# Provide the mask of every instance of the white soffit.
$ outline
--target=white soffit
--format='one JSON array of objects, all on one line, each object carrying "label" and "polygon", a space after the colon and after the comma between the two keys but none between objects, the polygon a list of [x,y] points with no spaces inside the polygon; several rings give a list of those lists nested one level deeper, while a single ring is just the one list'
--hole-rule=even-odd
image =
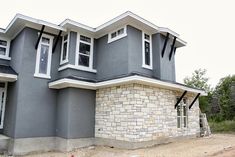
[{"label": "white soffit", "polygon": [[16,14],[16,15],[10,23],[5,30],[2,31],[2,33],[7,34],[5,35],[12,39],[16,35],[26,26],[41,30],[42,25],[44,25],[46,26],[44,30],[46,32],[55,33],[53,34],[58,34],[58,30],[65,31],[66,31],[66,29],[62,27],[52,23],[37,19],[33,18],[20,14]]},{"label": "white soffit", "polygon": [[201,93],[202,96],[206,96],[207,94],[205,91],[188,87],[187,87],[183,85],[171,83],[154,79],[140,76],[130,76],[128,77],[122,78],[105,81],[96,83],[89,82],[71,79],[67,79],[67,78],[62,79],[49,83],[49,88],[56,89],[60,89],[69,87],[80,88],[96,90],[97,89],[107,87],[114,86],[131,83],[137,83],[154,86],[159,87],[166,89],[169,89],[179,91],[186,91],[194,93]]}]

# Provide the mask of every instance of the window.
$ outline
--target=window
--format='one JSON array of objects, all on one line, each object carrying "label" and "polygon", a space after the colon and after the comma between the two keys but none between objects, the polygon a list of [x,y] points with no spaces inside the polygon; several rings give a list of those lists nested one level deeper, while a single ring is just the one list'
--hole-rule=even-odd
[{"label": "window", "polygon": [[64,35],[62,39],[62,43],[61,54],[60,64],[63,64],[68,62],[68,58],[69,46],[69,33],[65,35]]},{"label": "window", "polygon": [[183,99],[177,107],[177,128],[185,128],[187,127],[188,119],[188,111],[187,106],[186,99]]},{"label": "window", "polygon": [[126,26],[125,26],[121,28],[116,30],[115,31],[108,34],[108,43],[110,43],[114,41],[122,38],[126,36],[127,36],[126,30]]},{"label": "window", "polygon": [[39,43],[37,51],[36,61],[35,72],[34,76],[36,77],[49,78],[50,78],[51,63],[52,51],[53,37],[49,35],[44,34],[43,33]]},{"label": "window", "polygon": [[147,34],[143,32],[142,35],[142,48],[143,46],[142,55],[142,67],[149,69],[152,69],[152,46],[151,35]]},{"label": "window", "polygon": [[77,38],[78,42],[77,45],[78,45],[77,49],[76,66],[80,67],[80,69],[83,69],[87,71],[88,69],[88,71],[93,69],[93,38],[88,37],[83,35],[79,35],[78,33],[78,40]]},{"label": "window", "polygon": [[1,59],[5,59],[10,60],[9,53],[10,41],[7,39],[0,37],[0,57]]}]

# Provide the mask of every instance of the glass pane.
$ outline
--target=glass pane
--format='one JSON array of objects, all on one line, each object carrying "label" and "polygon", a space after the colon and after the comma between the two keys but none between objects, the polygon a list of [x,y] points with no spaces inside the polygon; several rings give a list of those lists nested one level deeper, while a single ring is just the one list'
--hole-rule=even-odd
[{"label": "glass pane", "polygon": [[111,38],[115,38],[116,36],[116,32],[115,32],[111,34]]},{"label": "glass pane", "polygon": [[4,48],[0,47],[0,55],[5,55],[6,53],[6,48]]},{"label": "glass pane", "polygon": [[91,43],[91,38],[81,35],[80,36],[80,40],[90,43]]},{"label": "glass pane", "polygon": [[50,39],[48,38],[42,37],[42,38],[41,42],[44,43],[49,44],[50,43]]},{"label": "glass pane", "polygon": [[145,33],[145,38],[146,40],[150,40],[150,36],[146,34]]},{"label": "glass pane", "polygon": [[120,29],[117,31],[118,36],[119,35],[120,35],[124,33],[124,28]]},{"label": "glass pane", "polygon": [[80,53],[88,55],[90,54],[90,45],[86,44],[80,42],[79,51]]},{"label": "glass pane", "polygon": [[177,116],[180,116],[180,106],[178,104],[177,109]]},{"label": "glass pane", "polygon": [[149,42],[146,42],[145,40],[145,63],[146,65],[150,65],[150,46]]},{"label": "glass pane", "polygon": [[62,60],[65,60],[67,55],[67,42],[65,42],[63,46],[63,49]]},{"label": "glass pane", "polygon": [[48,59],[49,50],[49,46],[43,45],[41,45],[40,59],[39,66],[39,73],[43,74],[47,74]]},{"label": "glass pane", "polygon": [[1,40],[0,41],[0,45],[3,46],[7,46],[7,41]]},{"label": "glass pane", "polygon": [[79,65],[80,65],[84,66],[89,67],[89,56],[85,56],[81,54],[79,56]]},{"label": "glass pane", "polygon": [[186,116],[187,115],[186,111],[187,113],[187,109],[186,106],[183,106],[183,116]]},{"label": "glass pane", "polygon": [[185,128],[186,126],[187,128],[187,119],[188,118],[184,117],[183,118],[184,124],[183,122]]},{"label": "glass pane", "polygon": [[68,35],[65,35],[64,37],[64,41],[66,41],[68,39]]},{"label": "glass pane", "polygon": [[180,128],[180,117],[177,117],[177,128]]}]

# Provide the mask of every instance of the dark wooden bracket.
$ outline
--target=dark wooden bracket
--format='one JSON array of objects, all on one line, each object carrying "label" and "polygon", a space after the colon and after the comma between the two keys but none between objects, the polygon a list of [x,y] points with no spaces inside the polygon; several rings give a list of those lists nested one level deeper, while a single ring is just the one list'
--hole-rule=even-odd
[{"label": "dark wooden bracket", "polygon": [[42,26],[42,27],[39,35],[37,41],[35,45],[35,49],[37,49],[42,35],[45,27],[45,25]]},{"label": "dark wooden bracket", "polygon": [[164,44],[161,55],[163,59],[165,51],[169,37],[169,33],[167,33]]},{"label": "dark wooden bracket", "polygon": [[169,60],[171,60],[173,52],[175,47],[176,37],[174,37],[172,47],[171,45],[171,50],[169,56]]},{"label": "dark wooden bracket", "polygon": [[184,91],[184,92],[178,100],[175,105],[175,110],[176,108],[179,104],[185,95],[186,95],[187,91]]},{"label": "dark wooden bracket", "polygon": [[199,92],[192,102],[189,107],[189,109],[191,109],[193,105],[200,95],[200,94]]},{"label": "dark wooden bracket", "polygon": [[57,45],[62,32],[61,29],[58,35],[57,34],[56,40],[53,46],[52,52],[53,54]]}]

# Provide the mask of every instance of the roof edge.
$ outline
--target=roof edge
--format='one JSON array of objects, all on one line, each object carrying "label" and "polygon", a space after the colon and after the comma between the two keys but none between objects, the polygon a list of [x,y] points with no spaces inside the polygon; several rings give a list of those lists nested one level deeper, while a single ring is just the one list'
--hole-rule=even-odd
[{"label": "roof edge", "polygon": [[136,75],[132,75],[134,76],[129,76],[127,77],[109,80],[105,81],[97,82],[98,83],[93,82],[89,82],[81,80],[77,80],[69,78],[65,78],[54,81],[49,83],[49,88],[56,89],[60,89],[69,87],[82,88],[95,90],[101,88],[108,87],[116,85],[120,85],[130,83],[141,83],[149,85],[157,86],[163,88],[169,89],[176,90],[186,91],[194,93],[199,93],[203,96],[205,96],[208,94],[203,90],[197,89],[189,87],[183,85],[177,84],[172,83],[145,77]]}]

